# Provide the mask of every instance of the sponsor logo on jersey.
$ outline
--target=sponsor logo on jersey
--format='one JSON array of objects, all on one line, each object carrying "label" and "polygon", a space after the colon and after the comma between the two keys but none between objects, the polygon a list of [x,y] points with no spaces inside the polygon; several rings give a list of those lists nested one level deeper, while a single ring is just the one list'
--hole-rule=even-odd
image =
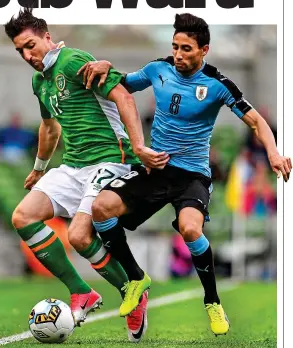
[{"label": "sponsor logo on jersey", "polygon": [[204,86],[197,86],[196,91],[196,98],[200,101],[204,100],[206,98],[208,90],[208,87]]},{"label": "sponsor logo on jersey", "polygon": [[62,91],[64,90],[66,85],[66,81],[64,75],[62,74],[58,74],[55,79],[56,81],[56,85],[59,90]]},{"label": "sponsor logo on jersey", "polygon": [[163,87],[165,82],[169,79],[166,78],[165,80],[162,76],[163,75],[159,75],[159,79],[161,80],[162,86]]},{"label": "sponsor logo on jersey", "polygon": [[62,92],[60,92],[58,93],[60,100],[66,100],[71,98],[70,91],[67,89],[66,89]]}]

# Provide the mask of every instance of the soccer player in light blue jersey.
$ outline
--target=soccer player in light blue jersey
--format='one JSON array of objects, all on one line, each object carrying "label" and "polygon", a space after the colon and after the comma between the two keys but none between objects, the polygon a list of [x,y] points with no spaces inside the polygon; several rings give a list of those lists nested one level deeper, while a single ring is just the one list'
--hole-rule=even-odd
[{"label": "soccer player in light blue jersey", "polygon": [[[123,226],[132,230],[170,202],[176,210],[176,219],[173,223],[174,228],[180,232],[191,253],[194,265],[205,291],[204,302],[210,321],[212,332],[216,335],[226,334],[229,329],[229,322],[221,304],[217,291],[212,252],[209,242],[203,233],[204,222],[209,220],[208,208],[211,189],[211,174],[209,166],[210,140],[216,119],[222,106],[227,105],[234,114],[251,128],[265,147],[272,170],[287,181],[292,168],[291,159],[279,155],[271,129],[266,122],[244,97],[236,85],[227,77],[221,74],[217,68],[207,63],[205,58],[209,50],[210,34],[208,24],[202,19],[187,13],[176,16],[174,25],[175,31],[173,38],[173,56],[151,62],[138,71],[125,75],[124,86],[131,92],[140,91],[152,86],[156,101],[156,108],[151,133],[151,148],[159,152],[164,151],[170,155],[169,163],[162,169],[134,171],[113,181],[105,187],[93,204],[93,215],[94,225],[104,242],[105,246],[123,266],[131,281],[120,309],[120,316],[128,315],[139,303],[140,297],[150,284],[150,277],[139,268],[127,244]],[[111,63],[107,62],[89,63],[81,69],[89,87],[97,75],[101,76],[100,84],[104,80]]]}]

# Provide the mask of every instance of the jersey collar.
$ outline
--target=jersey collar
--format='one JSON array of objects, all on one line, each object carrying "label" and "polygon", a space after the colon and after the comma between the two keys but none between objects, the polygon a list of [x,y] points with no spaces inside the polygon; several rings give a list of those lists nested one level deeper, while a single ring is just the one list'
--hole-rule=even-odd
[{"label": "jersey collar", "polygon": [[62,48],[65,47],[64,41],[62,41],[58,43],[56,48],[49,51],[45,56],[42,62],[43,62],[44,66],[43,72],[47,71],[50,68],[54,65],[57,60]]}]

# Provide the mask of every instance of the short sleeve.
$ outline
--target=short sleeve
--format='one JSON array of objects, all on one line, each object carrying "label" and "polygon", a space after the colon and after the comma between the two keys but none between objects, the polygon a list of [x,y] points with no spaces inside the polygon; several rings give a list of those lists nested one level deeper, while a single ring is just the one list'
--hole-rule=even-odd
[{"label": "short sleeve", "polygon": [[[90,55],[73,55],[70,60],[66,66],[64,70],[65,76],[69,79],[83,86],[83,78],[82,74],[77,75],[78,70],[85,64],[91,61],[95,61],[95,58]],[[111,68],[104,84],[100,87],[98,87],[99,77],[95,78],[92,84],[92,90],[99,95],[106,99],[107,99],[108,95],[112,89],[118,85],[122,81],[123,75],[113,68]]]},{"label": "short sleeve", "polygon": [[34,95],[38,98],[39,105],[40,109],[41,117],[44,119],[48,119],[52,118],[52,116],[50,112],[48,111],[46,107],[40,99],[39,97],[38,90],[40,87],[40,79],[41,81],[40,73],[36,72],[35,72],[32,79],[32,87]]},{"label": "short sleeve", "polygon": [[38,98],[40,108],[41,116],[44,119],[48,119],[52,118],[52,115],[51,114],[47,109],[40,99]]},{"label": "short sleeve", "polygon": [[146,65],[142,68],[135,72],[127,74],[125,78],[125,83],[126,87],[132,89],[130,90],[134,92],[143,90],[147,88],[152,85],[151,77],[154,72],[155,67],[156,63],[155,62],[151,62]]},{"label": "short sleeve", "polygon": [[97,86],[97,82],[95,85],[95,91],[96,91],[105,98],[107,98],[108,95],[114,87],[116,87],[121,81],[123,77],[123,75],[119,72],[113,68],[112,67],[109,71],[109,73],[105,82],[99,89]]},{"label": "short sleeve", "polygon": [[251,104],[244,98],[243,94],[235,84],[229,79],[225,77],[223,77],[219,80],[222,82],[222,99],[223,103],[229,107],[234,114],[241,118],[250,110],[253,108]]}]

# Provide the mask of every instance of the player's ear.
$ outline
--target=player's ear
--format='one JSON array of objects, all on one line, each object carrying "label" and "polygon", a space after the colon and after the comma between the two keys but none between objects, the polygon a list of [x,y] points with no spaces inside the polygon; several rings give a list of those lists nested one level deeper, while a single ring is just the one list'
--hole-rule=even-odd
[{"label": "player's ear", "polygon": [[202,55],[205,56],[206,56],[209,50],[209,45],[204,45],[202,48]]},{"label": "player's ear", "polygon": [[49,32],[47,32],[44,34],[44,38],[48,41],[51,41],[51,36]]}]

